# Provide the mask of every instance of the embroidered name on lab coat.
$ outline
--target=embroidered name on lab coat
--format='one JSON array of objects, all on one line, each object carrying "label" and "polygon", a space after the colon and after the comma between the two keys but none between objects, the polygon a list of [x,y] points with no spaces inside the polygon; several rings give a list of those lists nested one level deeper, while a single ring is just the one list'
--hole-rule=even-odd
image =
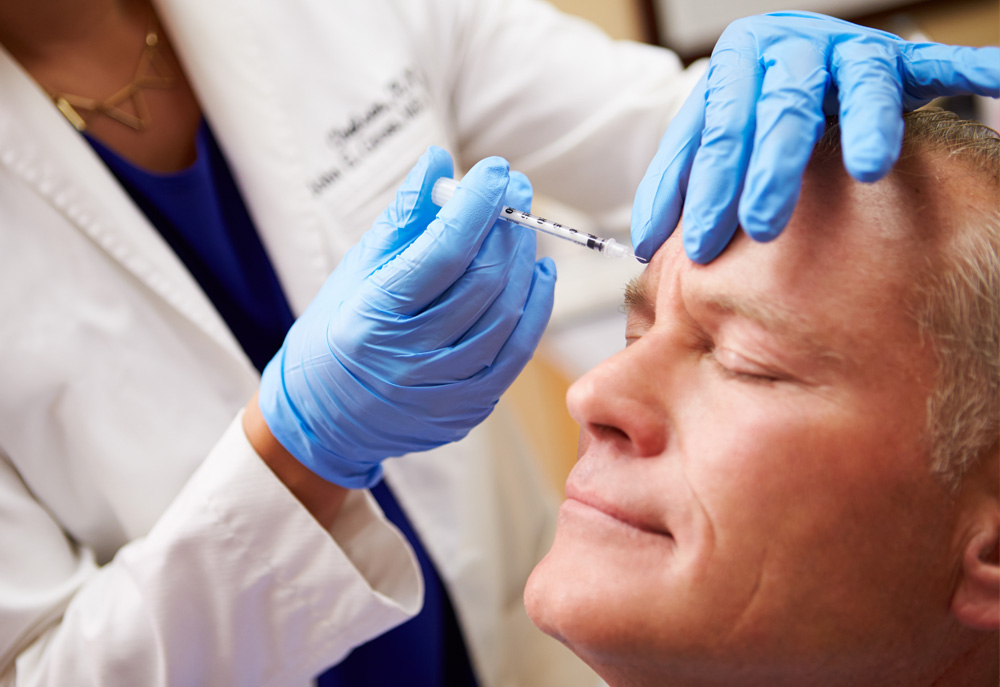
[{"label": "embroidered name on lab coat", "polygon": [[349,115],[347,120],[330,127],[326,133],[326,145],[335,153],[335,163],[310,181],[309,186],[314,196],[320,195],[338,183],[347,171],[362,165],[367,158],[400,133],[427,108],[429,98],[415,68],[409,67],[382,87],[382,96]]}]

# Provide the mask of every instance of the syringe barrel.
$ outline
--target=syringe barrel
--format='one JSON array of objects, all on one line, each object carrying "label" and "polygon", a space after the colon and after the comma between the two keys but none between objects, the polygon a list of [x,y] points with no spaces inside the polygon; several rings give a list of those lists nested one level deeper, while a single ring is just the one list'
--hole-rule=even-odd
[{"label": "syringe barrel", "polygon": [[432,188],[431,195],[432,202],[439,207],[443,207],[448,200],[452,197],[459,184],[456,179],[442,177],[437,180]]},{"label": "syringe barrel", "polygon": [[[634,257],[632,250],[612,239],[606,239],[574,229],[528,213],[504,206],[501,215],[505,219],[518,225],[558,237],[600,252],[607,257]],[[440,208],[452,197],[459,184],[457,180],[441,176],[435,183],[431,192],[431,201]]]}]

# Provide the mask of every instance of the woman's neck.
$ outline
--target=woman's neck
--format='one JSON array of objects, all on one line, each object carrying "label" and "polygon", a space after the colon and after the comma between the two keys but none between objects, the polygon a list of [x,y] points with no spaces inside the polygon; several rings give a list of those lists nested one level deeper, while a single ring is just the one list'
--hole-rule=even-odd
[{"label": "woman's neck", "polygon": [[[149,0],[0,0],[0,42],[42,88],[55,100],[63,99],[77,107],[82,103],[112,103],[116,111],[143,118],[142,126],[126,125],[95,109],[72,110],[74,125],[82,121],[90,134],[138,166],[157,172],[174,171],[188,166],[195,158],[195,136],[201,116],[200,108],[166,36],[157,22]],[[112,97],[135,84],[150,32],[154,28],[156,32],[156,60],[172,81],[170,86],[145,89],[134,96]],[[157,69],[151,65],[142,69]]]},{"label": "woman's neck", "polygon": [[0,2],[0,42],[25,66],[61,60],[85,52],[90,53],[118,35],[127,32],[138,22],[146,21],[150,11],[146,0],[40,0],[26,2],[16,1]]}]

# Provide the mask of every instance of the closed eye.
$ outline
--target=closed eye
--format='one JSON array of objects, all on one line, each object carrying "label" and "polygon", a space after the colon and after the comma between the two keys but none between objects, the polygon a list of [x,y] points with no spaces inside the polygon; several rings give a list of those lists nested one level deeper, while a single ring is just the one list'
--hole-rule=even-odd
[{"label": "closed eye", "polygon": [[751,383],[764,384],[771,384],[788,380],[787,376],[758,363],[730,349],[722,348],[707,350],[707,354],[720,372],[727,377]]}]

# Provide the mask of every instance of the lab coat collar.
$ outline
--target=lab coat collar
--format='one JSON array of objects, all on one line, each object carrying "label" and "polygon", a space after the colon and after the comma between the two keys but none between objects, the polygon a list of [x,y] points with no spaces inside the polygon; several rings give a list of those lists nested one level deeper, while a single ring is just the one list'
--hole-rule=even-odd
[{"label": "lab coat collar", "polygon": [[246,358],[226,325],[189,272],[115,179],[96,154],[50,102],[47,96],[6,51],[0,48],[0,90],[4,95],[0,110],[0,164],[56,209],[70,225],[84,234],[113,260],[134,275],[141,283],[188,319],[217,343],[238,357]]},{"label": "lab coat collar", "polygon": [[[266,15],[268,8],[226,0],[160,0],[154,3],[209,123],[230,164],[246,204],[294,313],[302,313],[334,266],[324,235],[322,217],[303,180],[309,176],[301,166],[302,157],[293,119],[295,104],[283,103],[272,85],[289,75],[274,74],[275,66],[270,58],[274,39],[263,32],[268,24]],[[269,10],[283,11],[280,3]]]}]

